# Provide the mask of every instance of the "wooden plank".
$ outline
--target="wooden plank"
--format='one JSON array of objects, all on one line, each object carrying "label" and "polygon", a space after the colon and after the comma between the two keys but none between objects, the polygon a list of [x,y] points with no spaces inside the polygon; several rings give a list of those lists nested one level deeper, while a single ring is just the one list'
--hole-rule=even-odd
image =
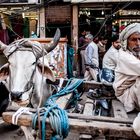
[{"label": "wooden plank", "polygon": [[[87,97],[84,109],[83,114],[88,115],[94,115],[92,114],[94,105],[94,100],[92,100],[88,98]],[[92,140],[92,135],[86,134],[82,133],[84,134],[80,134],[79,139],[80,140]]]},{"label": "wooden plank", "polygon": [[[105,122],[116,123],[131,124],[133,123],[133,119],[127,118],[118,118],[120,119],[112,117],[98,116],[93,116],[89,115],[91,116],[87,115],[74,113],[68,113],[68,117],[70,118],[82,120],[89,121],[96,121]],[[13,113],[19,109],[19,107],[17,107],[13,106],[15,107],[11,106],[9,107],[8,107],[7,111],[12,112],[13,112]],[[30,108],[29,107],[29,111],[33,112],[31,113],[36,113],[36,109]],[[5,111],[3,114],[3,118],[5,117],[4,113],[6,113]]]},{"label": "wooden plank", "polygon": [[69,94],[58,98],[56,102],[59,106],[60,107],[63,109],[65,109],[67,107],[69,99],[72,97],[72,93]]},{"label": "wooden plank", "polygon": [[[92,117],[93,113],[93,109],[95,108],[94,104],[95,100],[94,100],[87,98],[84,109],[83,114],[87,115],[91,115]],[[79,136],[79,140],[93,140],[93,138],[92,135],[86,134],[82,134]],[[94,137],[94,140],[101,140],[105,140],[105,136],[98,136]]]},{"label": "wooden plank", "polygon": [[94,115],[92,114],[94,105],[94,100],[87,98],[84,109],[83,114],[88,115]]},{"label": "wooden plank", "polygon": [[[72,93],[69,93],[69,94],[59,97],[56,102],[59,106],[60,107],[63,109],[66,109],[67,106],[69,101],[72,96]],[[64,87],[64,83],[65,85],[64,80],[63,78],[59,80],[58,89],[59,90],[63,89],[61,88]]]},{"label": "wooden plank", "polygon": [[[102,83],[94,81],[83,81],[83,83],[79,86],[80,90],[84,92],[89,90],[90,89],[100,88],[104,86]],[[56,79],[56,81],[54,82],[50,82],[52,81],[47,80],[47,83],[50,84],[58,85],[60,80],[61,79]],[[64,85],[62,86],[65,86],[68,81],[68,79],[64,79]]]},{"label": "wooden plank", "polygon": [[[83,114],[87,115],[91,115],[92,117],[93,113],[93,109],[95,108],[94,104],[95,100],[94,100],[87,98],[84,109]],[[93,140],[93,136],[92,138],[92,135],[85,134],[81,134],[79,138],[81,140]],[[105,140],[105,136],[96,136],[94,139],[95,140]]]},{"label": "wooden plank", "polygon": [[[135,139],[140,139],[139,137],[135,135],[134,130],[133,132],[132,123],[131,125],[129,124],[108,122],[94,121],[91,120],[91,121],[86,120],[78,119],[69,118],[70,130],[72,132],[78,133],[82,133],[84,132],[85,134],[100,135],[111,136],[124,138]],[[31,126],[32,122],[32,115],[21,115],[18,120],[18,125],[22,126]],[[12,121],[12,115],[15,113],[13,112],[4,112],[3,114],[3,118],[5,122],[11,123]],[[50,126],[48,121],[46,119],[47,128],[50,129]]]},{"label": "wooden plank", "polygon": [[[77,119],[82,120],[80,119],[87,121],[91,120],[92,121],[102,121],[106,122],[121,123],[128,124],[132,124],[134,119],[126,118],[118,118],[120,119],[112,117],[98,116],[93,116],[89,115],[91,116],[87,115],[74,113],[68,113],[68,117],[70,118]],[[9,107],[8,107],[6,111],[9,112],[7,111],[11,112],[14,112],[18,110],[19,108],[20,107],[11,106]],[[33,113],[36,113],[36,109],[30,108],[29,107],[29,111]],[[5,111],[3,114],[3,118],[4,116]]]},{"label": "wooden plank", "polygon": [[[37,41],[41,43],[50,43],[50,40],[51,42],[53,38],[25,38],[30,40],[33,41]],[[67,41],[67,39],[65,38],[60,38],[59,43],[66,43]]]},{"label": "wooden plank", "polygon": [[115,118],[128,118],[127,114],[123,105],[120,101],[116,100],[112,100],[112,105],[113,113]]}]

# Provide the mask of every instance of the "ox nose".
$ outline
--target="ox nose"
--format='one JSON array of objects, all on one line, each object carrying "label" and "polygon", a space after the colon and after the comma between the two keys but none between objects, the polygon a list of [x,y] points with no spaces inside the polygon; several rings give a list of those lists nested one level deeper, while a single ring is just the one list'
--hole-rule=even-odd
[{"label": "ox nose", "polygon": [[19,100],[22,94],[22,92],[11,92],[11,99],[14,100]]}]

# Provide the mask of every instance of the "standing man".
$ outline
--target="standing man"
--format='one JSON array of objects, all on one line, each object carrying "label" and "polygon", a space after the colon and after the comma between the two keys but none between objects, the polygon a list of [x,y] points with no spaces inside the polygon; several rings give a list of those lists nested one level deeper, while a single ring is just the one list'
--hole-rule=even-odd
[{"label": "standing man", "polygon": [[80,76],[83,76],[85,72],[85,50],[87,45],[85,39],[86,31],[84,30],[81,31],[81,37],[80,35],[79,42],[78,53],[79,57],[77,58],[79,58],[79,62]]},{"label": "standing man", "polygon": [[133,111],[135,109],[140,110],[140,23],[134,23],[129,25],[121,32],[120,37],[121,45],[122,45],[121,49],[119,51],[117,66],[115,70],[115,80],[113,84],[113,85],[115,92],[116,97],[123,103],[126,111],[129,112]]},{"label": "standing man", "polygon": [[108,40],[107,39],[105,36],[100,36],[99,39],[98,44],[97,42],[99,56],[99,68],[102,69],[102,63],[104,55],[106,51],[106,45]]},{"label": "standing man", "polygon": [[88,44],[88,45],[85,51],[86,68],[86,70],[84,75],[84,79],[87,80],[93,80],[97,81],[97,77],[99,64],[98,59],[98,49],[97,45],[93,42],[93,35],[91,34],[87,34],[85,37],[86,41]]}]

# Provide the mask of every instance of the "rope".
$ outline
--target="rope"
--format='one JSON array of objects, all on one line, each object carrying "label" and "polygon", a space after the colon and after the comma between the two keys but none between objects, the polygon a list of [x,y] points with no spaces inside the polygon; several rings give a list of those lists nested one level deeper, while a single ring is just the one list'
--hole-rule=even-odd
[{"label": "rope", "polygon": [[43,93],[44,93],[43,90],[43,85],[44,75],[43,77],[44,71],[44,54],[45,56],[44,45],[43,48],[43,52],[42,50],[43,54],[43,57],[42,55],[43,60],[42,64],[43,62],[42,71],[42,75],[41,84],[40,93],[42,93],[42,94],[39,95],[41,95],[37,109],[38,114],[37,112],[38,116],[38,124],[39,132],[39,136],[42,137],[41,130],[41,125],[40,116],[40,112],[39,111],[42,103],[43,97]]},{"label": "rope", "polygon": [[74,92],[73,90],[73,95],[71,99],[68,101],[70,102],[68,102],[71,107],[74,107],[78,105],[77,102],[80,98],[81,97],[81,93],[77,93],[79,92],[76,90]]},{"label": "rope", "polygon": [[[51,140],[62,139],[66,138],[68,134],[69,130],[69,123],[68,119],[67,112],[59,107],[56,103],[57,98],[59,98],[61,96],[66,95],[76,90],[77,88],[83,81],[82,79],[75,79],[71,78],[69,80],[64,88],[60,90],[54,95],[50,96],[46,102],[46,103],[39,111],[40,116],[42,119],[42,140],[45,140],[46,128],[46,118],[49,118],[50,124],[53,131],[53,133],[51,139]],[[33,129],[37,129],[36,126],[38,118],[38,112],[35,112],[37,113],[33,116],[32,123],[32,127]]]},{"label": "rope", "polygon": [[30,109],[26,107],[22,107],[20,108],[13,114],[12,119],[12,124],[13,124],[17,125],[18,121],[18,119],[23,113],[31,115],[33,113],[28,110]]},{"label": "rope", "polygon": [[55,99],[55,100],[59,97],[67,94],[72,92],[76,90],[77,88],[83,81],[82,79],[77,79],[71,78],[67,83],[65,87],[57,93],[51,96],[50,96],[48,100]]},{"label": "rope", "polygon": [[[43,61],[42,71],[42,75],[41,86],[40,93],[43,93],[43,85],[44,75],[43,77],[44,71],[44,58],[45,54],[44,47],[43,45],[43,57],[42,55]],[[42,96],[40,98],[38,107],[40,107],[42,103],[43,98],[43,94],[39,94]]]}]

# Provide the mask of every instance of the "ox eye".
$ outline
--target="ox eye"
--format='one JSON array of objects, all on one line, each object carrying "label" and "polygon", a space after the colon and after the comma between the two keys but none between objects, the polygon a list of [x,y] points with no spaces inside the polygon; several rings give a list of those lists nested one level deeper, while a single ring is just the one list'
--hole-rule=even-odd
[{"label": "ox eye", "polygon": [[29,81],[25,87],[25,91],[27,91],[32,87],[32,83],[30,82]]},{"label": "ox eye", "polygon": [[28,64],[24,67],[30,67],[35,65],[37,63],[35,62]]},{"label": "ox eye", "polygon": [[35,65],[36,63],[37,62],[33,62],[32,65]]}]

